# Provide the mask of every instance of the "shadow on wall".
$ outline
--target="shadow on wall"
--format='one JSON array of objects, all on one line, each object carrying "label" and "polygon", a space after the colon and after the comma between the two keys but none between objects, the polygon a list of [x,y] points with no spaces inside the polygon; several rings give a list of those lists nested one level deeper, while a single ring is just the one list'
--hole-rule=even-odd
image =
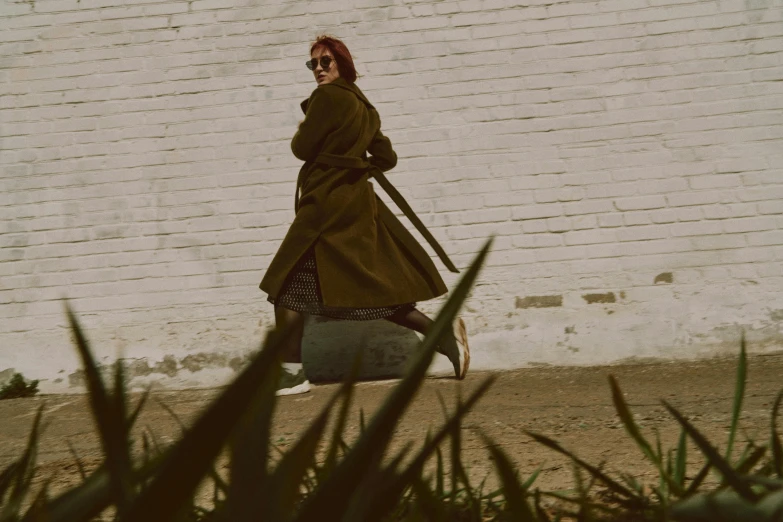
[{"label": "shadow on wall", "polygon": [[364,349],[359,378],[365,380],[402,377],[408,363],[421,341],[416,333],[386,321],[340,321],[321,318],[311,318],[306,326],[302,346],[305,371],[311,381],[317,382],[342,380],[350,370],[358,351]]}]

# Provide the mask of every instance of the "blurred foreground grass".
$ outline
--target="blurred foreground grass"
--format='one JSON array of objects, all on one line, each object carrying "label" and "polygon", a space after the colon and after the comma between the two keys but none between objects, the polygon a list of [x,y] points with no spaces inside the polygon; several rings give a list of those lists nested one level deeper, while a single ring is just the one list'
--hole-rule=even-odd
[{"label": "blurred foreground grass", "polygon": [[[644,484],[630,474],[611,474],[545,435],[527,432],[534,440],[572,460],[575,486],[571,491],[542,491],[535,487],[536,474],[524,478],[499,446],[483,435],[501,487],[493,492],[471,483],[462,460],[461,431],[464,418],[494,381],[488,377],[465,399],[458,397],[450,413],[444,401],[444,423],[417,446],[412,441],[396,454],[389,449],[396,426],[424,379],[440,337],[447,331],[475,280],[489,248],[488,242],[439,314],[408,372],[370,419],[361,418],[361,434],[350,444],[344,438],[358,366],[295,443],[280,451],[270,436],[279,363],[279,348],[288,332],[272,331],[253,360],[172,445],[163,448],[148,431],[136,442],[129,435],[146,399],[146,394],[132,408],[128,403],[122,362],[116,363],[111,388],[104,384],[75,315],[67,311],[88,384],[89,398],[105,457],[102,464],[89,474],[83,471],[78,455],[73,455],[83,475],[81,484],[51,499],[45,486],[32,489],[42,408],[36,417],[26,451],[0,474],[0,521],[85,521],[110,518],[122,521],[298,521],[314,520],[543,521],[568,520],[595,521],[783,521],[783,454],[776,424],[781,394],[774,404],[767,443],[746,442],[738,451],[739,422],[745,390],[747,360],[743,341],[739,360],[729,437],[722,449],[708,441],[676,407],[663,403],[682,431],[675,448],[663,448],[657,434],[643,434],[626,402],[618,382],[612,376],[609,383],[616,412],[626,431],[658,475],[656,483]],[[693,470],[687,467],[689,448],[703,453],[703,464]],[[207,505],[197,505],[195,491],[207,487],[213,492]],[[216,471],[216,459],[228,453],[228,473]]]}]

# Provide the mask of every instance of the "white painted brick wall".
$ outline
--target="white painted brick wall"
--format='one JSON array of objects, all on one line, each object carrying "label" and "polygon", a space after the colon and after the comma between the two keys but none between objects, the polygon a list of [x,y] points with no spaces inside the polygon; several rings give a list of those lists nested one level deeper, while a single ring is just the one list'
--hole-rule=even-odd
[{"label": "white painted brick wall", "polygon": [[[291,220],[297,164],[288,143],[301,116],[298,105],[315,87],[304,65],[310,40],[320,31],[343,37],[355,55],[362,88],[376,104],[401,160],[390,176],[460,266],[465,266],[489,234],[498,235],[493,254],[464,312],[473,338],[475,368],[504,368],[532,363],[591,364],[646,357],[698,357],[734,351],[742,327],[756,350],[781,349],[783,312],[783,0],[532,0],[523,4],[509,0],[356,0],[308,2],[285,0],[0,0],[0,373],[11,368],[42,380],[44,391],[78,391],[80,382],[59,299],[69,296],[105,364],[119,353],[130,360],[135,385],[153,381],[170,387],[215,385],[229,377],[257,344],[273,315],[257,285]],[[318,322],[307,339],[306,359],[313,375],[333,376],[361,335],[369,336],[368,375],[398,372],[414,339],[390,325],[340,325]],[[439,303],[426,303],[422,309],[434,313]]]}]

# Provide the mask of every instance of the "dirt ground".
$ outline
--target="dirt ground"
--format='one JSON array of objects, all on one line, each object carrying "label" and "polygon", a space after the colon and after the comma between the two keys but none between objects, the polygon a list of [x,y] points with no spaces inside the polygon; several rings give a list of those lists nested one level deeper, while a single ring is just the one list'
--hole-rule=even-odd
[{"label": "dirt ground", "polygon": [[[664,398],[684,412],[713,442],[725,447],[734,392],[736,359],[716,359],[707,361],[624,365],[605,367],[543,367],[496,373],[497,381],[467,419],[463,428],[464,461],[472,478],[478,481],[490,474],[493,468],[480,432],[487,434],[517,462],[523,477],[542,467],[537,485],[545,490],[572,488],[572,467],[561,457],[530,439],[523,430],[531,430],[550,436],[595,465],[605,461],[607,470],[620,470],[653,482],[656,475],[621,427],[612,405],[606,376],[615,374],[644,432],[652,437],[653,430],[659,430],[664,448],[674,447],[680,430],[658,401]],[[85,396],[52,396],[0,401],[0,470],[21,454],[37,407],[45,402],[45,429],[39,449],[40,478],[54,476],[53,492],[80,481],[68,444],[89,464],[96,466],[100,459],[100,451]],[[746,400],[742,416],[742,440],[749,436],[760,442],[767,442],[771,409],[776,395],[783,384],[783,353],[750,357]],[[394,447],[401,448],[406,441],[422,441],[428,428],[438,426],[443,418],[437,394],[441,394],[452,407],[460,387],[464,396],[490,374],[475,371],[461,383],[445,378],[429,378],[398,428]],[[169,405],[186,423],[195,417],[218,390],[155,391],[139,420],[139,429],[150,429],[162,443],[173,442],[180,432],[176,423],[159,403]],[[337,388],[336,384],[316,386],[310,394],[281,398],[276,411],[274,441],[284,447],[294,441]],[[371,415],[397,381],[360,382],[348,436],[358,432],[358,408]],[[695,450],[689,454],[698,460]]]}]

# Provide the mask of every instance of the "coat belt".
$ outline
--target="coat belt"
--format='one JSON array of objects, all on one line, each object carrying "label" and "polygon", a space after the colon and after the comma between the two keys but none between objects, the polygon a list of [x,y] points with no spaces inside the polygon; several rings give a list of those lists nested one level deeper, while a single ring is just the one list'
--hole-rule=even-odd
[{"label": "coat belt", "polygon": [[442,247],[421,221],[404,198],[390,182],[382,171],[368,162],[365,158],[328,154],[319,154],[312,162],[306,162],[300,170],[298,177],[295,198],[295,211],[299,206],[299,193],[304,181],[304,176],[308,166],[312,163],[322,164],[333,167],[365,170],[372,176],[430,245],[444,264],[451,272],[459,273],[459,271],[450,259]]}]

